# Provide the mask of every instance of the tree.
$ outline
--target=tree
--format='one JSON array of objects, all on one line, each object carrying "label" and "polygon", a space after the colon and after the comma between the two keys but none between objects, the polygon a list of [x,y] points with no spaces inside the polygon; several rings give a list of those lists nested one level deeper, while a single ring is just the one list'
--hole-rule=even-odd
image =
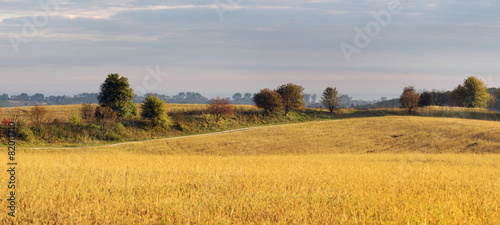
[{"label": "tree", "polygon": [[339,107],[341,103],[341,93],[340,95],[336,88],[328,87],[324,90],[324,91],[321,97],[321,103],[331,112],[329,113],[333,113],[335,109],[339,108]]},{"label": "tree", "polygon": [[303,99],[304,98],[304,94],[303,93],[304,89],[302,86],[293,84],[292,83],[288,83],[280,86],[276,89],[276,92],[279,93],[282,99],[283,107],[285,113],[285,117],[291,110],[302,110],[304,107],[305,103]]},{"label": "tree", "polygon": [[37,126],[38,126],[43,122],[45,118],[48,113],[48,110],[44,107],[37,104],[31,109],[29,114],[30,116],[30,120]]},{"label": "tree", "polygon": [[483,108],[487,107],[490,96],[488,93],[486,85],[482,81],[477,78],[473,76],[467,78],[464,82],[465,93],[466,95],[465,103],[467,107],[478,108]]},{"label": "tree", "polygon": [[312,94],[311,97],[311,102],[314,103],[316,102],[317,96],[316,94]]},{"label": "tree", "polygon": [[450,95],[450,99],[453,106],[465,107],[465,102],[466,96],[465,89],[462,85],[458,85],[451,93]]},{"label": "tree", "polygon": [[117,114],[111,107],[107,106],[100,106],[96,108],[95,113],[95,117],[100,126],[101,130],[103,134],[107,132],[111,126],[115,124],[116,122],[117,116],[118,118]]},{"label": "tree", "polygon": [[128,78],[124,77],[120,77],[119,74],[109,74],[106,80],[101,85],[99,94],[98,99],[100,106],[104,107],[108,106],[114,111],[116,112],[119,117],[126,117],[135,116],[138,114],[137,109],[133,101],[135,95],[133,91],[128,82]]},{"label": "tree", "polygon": [[29,100],[34,101],[44,101],[45,99],[44,95],[40,93],[37,93],[29,98],[31,99]]},{"label": "tree", "polygon": [[227,116],[234,114],[234,112],[229,100],[227,99],[216,97],[218,98],[211,99],[209,102],[208,111],[215,116],[216,120],[217,123],[222,117]]},{"label": "tree", "polygon": [[237,101],[236,102],[241,100],[241,99],[243,95],[240,93],[235,93],[232,97],[233,101]]},{"label": "tree", "polygon": [[142,118],[150,120],[152,125],[155,126],[159,126],[164,127],[168,126],[168,122],[169,123],[166,111],[166,105],[164,101],[160,99],[157,95],[150,95],[145,98],[145,99],[142,105],[141,106],[142,111],[141,112],[141,116]]},{"label": "tree", "polygon": [[91,121],[93,119],[95,112],[95,111],[94,107],[90,104],[82,104],[81,108],[80,109],[80,118],[85,121]]},{"label": "tree", "polygon": [[402,107],[407,109],[409,110],[409,114],[411,114],[412,109],[418,107],[419,102],[420,100],[420,96],[415,90],[413,86],[407,86],[409,87],[405,87],[403,92],[401,96],[400,97],[400,103]]},{"label": "tree", "polygon": [[244,97],[246,101],[251,101],[252,99],[252,95],[253,97],[252,93],[246,93],[245,92]]},{"label": "tree", "polygon": [[309,94],[304,94],[304,99],[305,103],[309,103],[310,101],[311,95]]},{"label": "tree", "polygon": [[272,113],[281,110],[281,109],[283,105],[281,95],[275,91],[265,88],[267,89],[262,89],[261,91],[254,95],[253,100],[253,101],[257,107],[263,109],[268,113]]},{"label": "tree", "polygon": [[485,84],[477,78],[472,76],[464,80],[463,84],[456,87],[453,91],[451,97],[454,105],[459,106],[475,108],[484,108],[488,106],[488,101],[490,97]]},{"label": "tree", "polygon": [[420,95],[419,107],[429,106],[434,104],[433,102],[432,93],[426,90],[424,90]]},{"label": "tree", "polygon": [[487,103],[487,108],[490,110],[492,110],[496,104],[496,96],[491,94],[487,94],[489,95]]},{"label": "tree", "polygon": [[439,91],[440,90],[433,89],[431,92],[432,96],[432,100],[435,105],[439,106],[443,106],[447,103],[448,103],[450,97],[450,93],[443,90]]}]

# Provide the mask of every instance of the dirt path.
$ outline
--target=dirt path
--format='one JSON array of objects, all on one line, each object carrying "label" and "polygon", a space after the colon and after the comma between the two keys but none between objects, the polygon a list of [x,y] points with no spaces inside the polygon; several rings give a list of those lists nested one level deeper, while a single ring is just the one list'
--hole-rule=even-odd
[{"label": "dirt path", "polygon": [[228,133],[241,132],[258,129],[273,127],[292,125],[300,124],[315,123],[338,121],[339,120],[328,120],[324,121],[317,121],[301,123],[271,125],[254,127],[242,128],[231,130],[217,132],[201,134],[182,136],[156,139],[140,141],[125,142],[121,143],[90,146],[65,147],[44,147],[26,148],[22,148],[25,149],[37,150],[52,149],[76,149],[81,148],[104,147],[110,147],[131,144],[144,143],[158,141],[178,139],[184,138],[188,138],[202,136],[208,136],[215,135],[224,134]]}]

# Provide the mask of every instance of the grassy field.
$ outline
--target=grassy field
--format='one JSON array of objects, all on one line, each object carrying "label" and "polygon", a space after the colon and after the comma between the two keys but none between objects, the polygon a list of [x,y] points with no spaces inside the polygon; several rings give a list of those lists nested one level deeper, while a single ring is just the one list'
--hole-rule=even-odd
[{"label": "grassy field", "polygon": [[[500,122],[442,118],[406,117],[393,116],[387,117],[360,118],[255,128],[247,131],[171,139],[121,145],[64,149],[18,149],[19,165],[18,216],[15,221],[7,217],[5,212],[0,215],[0,223],[98,224],[376,224],[500,224],[500,155],[496,154],[500,152]],[[0,182],[5,185],[9,177],[2,175]],[[0,157],[0,163],[5,165],[7,157]],[[6,198],[0,198],[0,205],[6,205]],[[2,186],[2,193],[7,193],[6,185]]]},{"label": "grassy field", "polygon": [[[151,128],[146,121],[138,117],[121,120],[102,131],[101,126],[94,122],[84,121],[70,122],[70,115],[81,107],[80,105],[54,106],[47,106],[49,112],[41,125],[34,125],[31,121],[29,115],[30,107],[4,108],[0,113],[0,119],[18,117],[18,142],[24,146],[89,146],[130,141],[137,141],[170,137],[209,133],[234,129],[269,125],[299,123],[314,121],[322,121],[336,119],[392,116],[397,115],[401,116],[409,114],[403,109],[396,108],[384,109],[356,110],[352,109],[341,109],[332,114],[323,109],[307,109],[301,112],[291,112],[287,117],[282,114],[265,115],[262,111],[254,106],[244,105],[235,105],[235,114],[216,122],[214,117],[207,110],[207,105],[169,104],[167,107],[171,126],[165,129]],[[492,121],[500,121],[500,113],[485,110],[450,107],[426,107],[415,110],[413,116],[462,118]],[[0,146],[7,141],[5,136],[0,135]],[[5,131],[6,127],[2,126],[0,131]]]}]

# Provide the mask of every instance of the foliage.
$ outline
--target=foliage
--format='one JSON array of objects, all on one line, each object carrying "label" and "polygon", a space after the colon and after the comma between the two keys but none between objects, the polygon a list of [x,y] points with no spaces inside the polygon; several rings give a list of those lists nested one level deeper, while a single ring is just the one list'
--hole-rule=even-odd
[{"label": "foliage", "polygon": [[78,110],[73,110],[75,111],[72,111],[68,118],[70,122],[74,125],[76,125],[80,123],[80,119],[81,119],[79,115]]},{"label": "foliage", "polygon": [[420,96],[415,90],[413,86],[407,86],[409,87],[405,87],[403,92],[401,96],[400,97],[400,102],[402,107],[408,109],[409,113],[411,114],[412,109],[417,108],[420,100]]},{"label": "foliage", "polygon": [[303,93],[304,89],[302,86],[293,84],[292,83],[288,83],[280,86],[275,90],[278,94],[279,93],[282,99],[283,107],[286,116],[292,110],[303,110],[304,108],[305,103],[303,99],[304,99],[304,95]]},{"label": "foliage", "polygon": [[227,99],[217,97],[217,98],[212,99],[209,101],[208,112],[209,112],[215,116],[216,120],[216,124],[222,117],[232,115],[234,114],[234,112],[229,100]]},{"label": "foliage", "polygon": [[91,121],[94,117],[95,112],[95,108],[90,104],[82,104],[82,105],[80,109],[80,118],[85,121]]},{"label": "foliage", "polygon": [[99,106],[95,111],[95,118],[99,125],[100,125],[101,131],[102,134],[107,133],[110,127],[116,123],[117,115],[110,107],[106,106]]},{"label": "foliage", "polygon": [[420,94],[419,107],[429,106],[434,105],[432,92],[430,92],[425,90],[421,93]]},{"label": "foliage", "polygon": [[488,106],[488,100],[490,100],[490,97],[488,93],[486,85],[481,81],[477,77],[471,76],[464,80],[463,85],[458,85],[453,91],[451,95],[452,100],[454,105],[475,108],[484,108]]},{"label": "foliage", "polygon": [[133,101],[135,95],[132,88],[131,89],[127,77],[120,77],[119,74],[109,74],[105,81],[101,84],[100,91],[98,98],[99,104],[104,107],[110,107],[118,116],[123,118],[126,117],[136,116],[138,113],[137,109]]},{"label": "foliage", "polygon": [[439,106],[443,106],[448,103],[450,96],[450,92],[448,92],[444,90],[439,90],[433,89],[431,92],[432,97],[432,101],[434,104],[435,105]]},{"label": "foliage", "polygon": [[321,103],[331,112],[329,113],[333,113],[335,109],[339,108],[339,107],[341,103],[341,93],[340,95],[336,88],[329,87],[325,89],[321,97]]},{"label": "foliage", "polygon": [[166,111],[166,106],[165,102],[155,95],[150,95],[145,98],[145,100],[141,106],[142,111],[141,112],[141,118],[150,120],[151,124],[154,126],[167,127],[169,122]]},{"label": "foliage", "polygon": [[44,122],[45,119],[48,113],[48,110],[44,107],[37,104],[37,105],[33,107],[30,111],[30,120],[33,121],[31,122],[37,126],[40,126],[42,122]]},{"label": "foliage", "polygon": [[280,94],[278,92],[270,90],[271,89],[265,88],[267,89],[263,89],[259,92],[253,96],[253,101],[257,107],[262,109],[266,111],[264,112],[270,113],[274,112],[279,111],[282,109],[283,105],[283,101]]},{"label": "foliage", "polygon": [[488,94],[487,107],[490,110],[492,110],[496,104],[496,96],[491,94]]}]

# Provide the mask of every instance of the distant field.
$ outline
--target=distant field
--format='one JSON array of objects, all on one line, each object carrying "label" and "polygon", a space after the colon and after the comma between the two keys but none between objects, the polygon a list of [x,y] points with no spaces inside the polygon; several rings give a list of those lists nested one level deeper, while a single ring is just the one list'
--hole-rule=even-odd
[{"label": "distant field", "polygon": [[[19,203],[17,224],[31,223],[88,224],[326,224],[500,224],[500,155],[491,153],[500,153],[500,122],[441,118],[403,117],[394,116],[352,119],[255,128],[247,131],[162,140],[108,147],[91,147],[67,149],[19,150]],[[1,224],[11,224],[4,211],[0,216]],[[0,183],[7,183],[8,176],[0,176]],[[5,165],[7,157],[0,157],[0,163]],[[6,205],[6,198],[0,198],[0,205]],[[2,185],[2,193],[7,193],[6,185]]]},{"label": "distant field", "polygon": [[[57,105],[55,106],[45,106],[49,112],[47,122],[51,122],[56,118],[63,121],[68,122],[68,118],[72,111],[79,110],[81,107],[81,105]],[[10,107],[1,109],[0,116],[1,119],[15,115],[20,115],[22,119],[28,121],[28,114],[32,107]],[[208,106],[204,104],[167,104],[167,112],[185,111],[196,110],[205,110]],[[256,109],[256,106],[236,105],[235,106],[236,109]],[[136,105],[140,113],[140,104],[136,104]],[[99,105],[95,104],[92,106],[96,107]]]}]

